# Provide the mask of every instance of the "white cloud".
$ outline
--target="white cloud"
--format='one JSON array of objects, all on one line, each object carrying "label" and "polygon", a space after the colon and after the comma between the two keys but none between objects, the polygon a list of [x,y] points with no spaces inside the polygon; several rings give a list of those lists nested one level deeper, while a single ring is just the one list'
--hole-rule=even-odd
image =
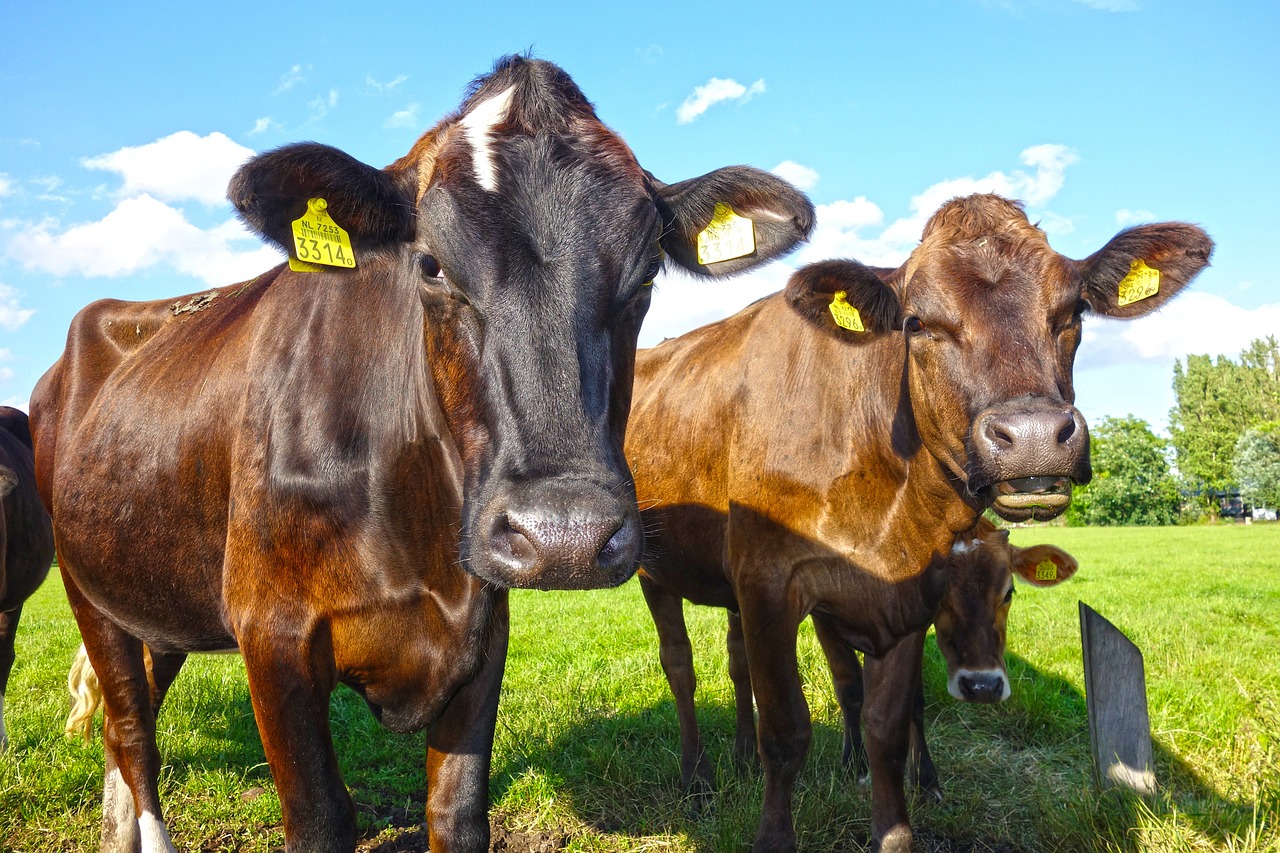
[{"label": "white cloud", "polygon": [[202,137],[184,130],[145,145],[123,148],[111,153],[83,160],[82,165],[89,169],[115,172],[125,180],[116,196],[126,198],[148,193],[164,201],[197,200],[210,206],[224,203],[227,183],[235,169],[255,153],[219,132],[214,132]]},{"label": "white cloud", "polygon": [[300,64],[295,64],[286,72],[282,75],[279,83],[273,93],[277,95],[287,91],[293,88],[306,80],[306,73],[311,69],[311,65],[304,66]]},{"label": "white cloud", "polygon": [[418,116],[418,111],[421,106],[417,103],[413,103],[407,107],[392,114],[384,123],[384,128],[390,129],[403,128],[419,128],[421,125]]},{"label": "white cloud", "polygon": [[321,95],[317,96],[307,103],[312,112],[309,120],[317,121],[325,117],[338,103],[339,93],[337,89],[330,89],[327,95]]},{"label": "white cloud", "polygon": [[9,331],[16,331],[24,325],[36,312],[32,309],[24,309],[20,307],[17,298],[18,294],[16,290],[7,285],[0,283],[0,327]]},{"label": "white cloud", "polygon": [[390,92],[405,82],[409,79],[407,75],[399,75],[389,82],[381,82],[375,79],[371,74],[366,74],[366,85],[371,89],[380,93],[386,93]]},{"label": "white cloud", "polygon": [[1075,0],[1075,2],[1093,9],[1110,12],[1125,12],[1136,11],[1140,8],[1140,4],[1135,0]]},{"label": "white cloud", "polygon": [[816,170],[790,160],[786,160],[774,167],[772,172],[802,190],[812,189],[817,184],[819,175]]},{"label": "white cloud", "polygon": [[253,128],[247,132],[247,135],[252,136],[274,129],[280,129],[281,126],[273,117],[268,116],[258,118],[255,122]]},{"label": "white cloud", "polygon": [[1086,320],[1078,364],[1083,368],[1138,361],[1171,361],[1192,354],[1229,355],[1234,359],[1250,340],[1276,334],[1280,326],[1280,302],[1248,309],[1233,304],[1220,296],[1195,290],[1190,288],[1153,314],[1130,321],[1109,320],[1090,316]]},{"label": "white cloud", "polygon": [[205,231],[187,221],[182,212],[146,194],[124,200],[103,219],[58,231],[56,223],[46,222],[25,227],[10,238],[5,252],[26,267],[59,276],[114,277],[136,273],[161,264],[210,284],[226,284],[255,275],[280,261],[279,251],[259,245],[244,250],[235,247],[243,242],[258,242],[234,218]]},{"label": "white cloud", "polygon": [[13,183],[11,179],[7,173],[0,173],[0,197],[11,195]]},{"label": "white cloud", "polygon": [[1121,209],[1115,213],[1115,221],[1119,226],[1124,227],[1139,224],[1154,222],[1156,218],[1154,213],[1144,209],[1138,210]]},{"label": "white cloud", "polygon": [[736,101],[744,103],[756,95],[765,92],[765,84],[763,79],[757,80],[748,87],[742,85],[735,80],[712,77],[706,84],[696,87],[693,93],[687,97],[677,110],[677,122],[683,124],[692,122],[712,106],[723,101]]}]

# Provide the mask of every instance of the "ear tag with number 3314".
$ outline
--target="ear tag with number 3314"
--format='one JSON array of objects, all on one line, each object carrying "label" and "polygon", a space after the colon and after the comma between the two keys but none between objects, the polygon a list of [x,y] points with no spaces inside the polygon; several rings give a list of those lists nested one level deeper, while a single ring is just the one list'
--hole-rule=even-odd
[{"label": "ear tag with number 3314", "polygon": [[335,223],[327,212],[327,202],[322,198],[312,198],[307,201],[307,212],[292,223],[295,250],[299,264],[295,265],[294,258],[290,259],[290,268],[301,271],[319,271],[318,265],[332,266],[350,269],[356,267],[356,260],[347,232]]}]

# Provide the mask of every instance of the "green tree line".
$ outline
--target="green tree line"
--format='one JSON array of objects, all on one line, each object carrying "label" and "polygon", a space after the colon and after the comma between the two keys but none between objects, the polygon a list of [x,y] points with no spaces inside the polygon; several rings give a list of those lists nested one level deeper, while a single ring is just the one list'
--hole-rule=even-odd
[{"label": "green tree line", "polygon": [[1091,427],[1091,457],[1095,479],[1088,486],[1078,489],[1066,519],[1072,524],[1168,524],[1217,513],[1219,494],[1238,492],[1251,507],[1280,507],[1280,344],[1274,336],[1253,340],[1235,360],[1225,356],[1192,355],[1175,363],[1173,381],[1176,403],[1169,416],[1170,440],[1156,435],[1145,421],[1137,418],[1106,418]]}]

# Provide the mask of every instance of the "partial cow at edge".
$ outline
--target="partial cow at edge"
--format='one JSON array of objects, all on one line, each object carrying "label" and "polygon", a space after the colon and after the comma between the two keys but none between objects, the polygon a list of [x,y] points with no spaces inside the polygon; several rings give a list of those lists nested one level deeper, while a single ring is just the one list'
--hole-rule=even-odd
[{"label": "partial cow at edge", "polygon": [[54,542],[50,519],[39,499],[36,489],[28,416],[20,410],[0,405],[0,751],[7,749],[8,739],[4,716],[6,687],[15,661],[15,638],[24,602],[36,591],[46,578],[54,557]]},{"label": "partial cow at edge", "polygon": [[[428,842],[435,853],[487,850],[489,762],[508,635],[508,587],[585,588],[618,585],[635,572],[643,538],[623,447],[638,330],[664,257],[700,275],[739,273],[789,250],[813,228],[813,208],[801,193],[767,172],[734,166],[668,186],[647,173],[562,70],[546,61],[510,56],[472,85],[462,105],[386,169],[375,169],[330,146],[303,142],[254,157],[232,179],[228,195],[249,227],[286,249],[291,261],[244,283],[173,301],[93,303],[74,320],[64,354],[32,394],[32,420],[41,497],[54,515],[61,572],[105,706],[104,851],[172,850],[159,799],[155,714],[188,653],[237,649],[244,658],[255,717],[280,798],[288,851],[351,851],[355,844],[354,806],[341,778],[329,731],[329,696],[340,682],[358,690],[380,721],[397,732],[426,728]],[[700,260],[693,244],[724,209],[754,223],[749,250]]]},{"label": "partial cow at edge", "polygon": [[919,245],[898,269],[871,268],[852,260],[827,260],[798,269],[783,291],[757,301],[737,314],[640,353],[627,451],[651,537],[640,578],[659,630],[663,665],[677,697],[691,697],[681,716],[692,720],[693,670],[679,599],[738,612],[758,715],[757,731],[766,787],[755,851],[795,849],[790,796],[809,744],[811,725],[796,659],[796,630],[807,615],[834,641],[865,654],[866,705],[863,712],[872,784],[872,838],[882,851],[908,851],[912,839],[903,791],[913,684],[919,677],[925,632],[947,587],[944,566],[956,535],[970,529],[987,507],[1007,520],[1050,519],[1066,510],[1073,485],[1091,480],[1087,423],[1074,405],[1073,364],[1086,314],[1129,319],[1149,314],[1174,297],[1207,265],[1214,244],[1201,228],[1181,222],[1125,229],[1084,261],[1057,254],[1017,203],[992,195],[975,195],[946,202],[927,222]]}]

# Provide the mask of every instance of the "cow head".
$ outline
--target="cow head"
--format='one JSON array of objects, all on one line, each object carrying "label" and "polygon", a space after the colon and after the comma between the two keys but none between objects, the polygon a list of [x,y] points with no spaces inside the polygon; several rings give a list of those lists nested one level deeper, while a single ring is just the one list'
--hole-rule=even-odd
[{"label": "cow head", "polygon": [[1006,620],[1014,594],[1014,575],[1037,587],[1053,586],[1072,576],[1078,568],[1075,558],[1055,546],[1040,545],[1025,549],[1009,544],[1008,533],[982,518],[973,529],[957,537],[946,561],[947,589],[935,618],[936,641],[948,667],[948,692],[958,700],[989,703],[1003,701],[1011,694],[1005,663]]},{"label": "cow head", "polygon": [[[643,541],[633,489],[622,451],[639,326],[650,302],[653,278],[667,259],[699,275],[723,275],[750,269],[791,249],[812,230],[813,208],[803,195],[771,174],[736,166],[669,186],[648,175],[622,140],[600,122],[588,101],[562,70],[546,62],[511,56],[474,84],[460,109],[421,137],[407,156],[380,171],[324,145],[299,144],[261,155],[240,169],[228,194],[248,224],[294,253],[289,224],[306,210],[308,198],[324,197],[333,220],[349,232],[358,257],[394,259],[377,267],[419,289],[429,370],[463,463],[462,562],[471,572],[502,586],[552,588],[596,587],[621,583],[635,571]],[[697,238],[728,211],[747,220],[754,244],[744,252],[697,258]]]},{"label": "cow head", "polygon": [[[1050,519],[1062,513],[1069,503],[1072,486],[1091,480],[1087,425],[1074,403],[1073,364],[1086,312],[1126,320],[1151,313],[1177,294],[1207,264],[1214,244],[1200,228],[1182,223],[1151,224],[1122,231],[1097,253],[1079,262],[1053,252],[1043,232],[1028,221],[1020,205],[993,195],[977,195],[949,201],[928,220],[921,242],[901,268],[876,270],[851,261],[827,261],[799,270],[788,285],[788,300],[802,315],[853,346],[892,337],[901,342],[905,374],[902,400],[921,445],[956,479],[965,495],[1009,520]],[[834,318],[846,305],[857,309],[859,331],[838,327]]]}]

